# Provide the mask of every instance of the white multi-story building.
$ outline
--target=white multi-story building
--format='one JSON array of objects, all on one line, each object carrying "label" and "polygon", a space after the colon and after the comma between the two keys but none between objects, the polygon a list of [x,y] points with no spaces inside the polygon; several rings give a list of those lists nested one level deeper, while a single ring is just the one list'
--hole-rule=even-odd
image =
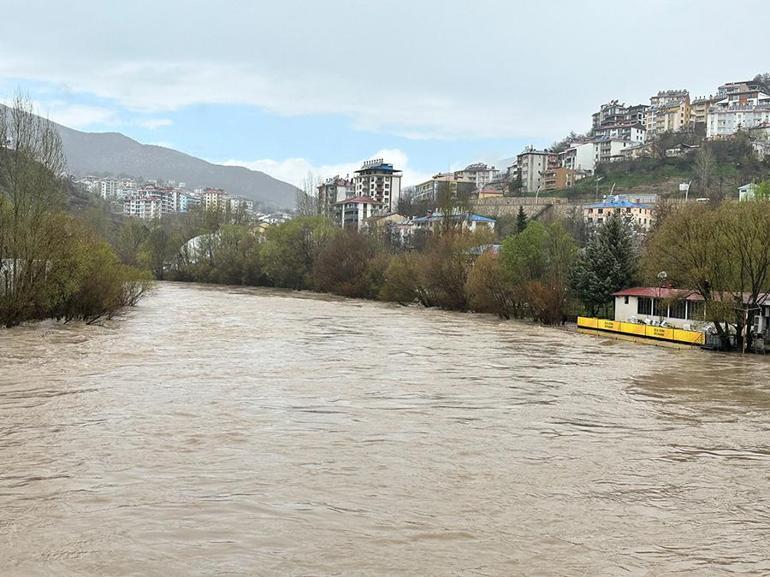
[{"label": "white multi-story building", "polygon": [[749,83],[730,83],[719,88],[719,100],[711,104],[708,110],[707,117],[706,134],[709,139],[721,138],[733,135],[739,130],[752,130],[770,123],[770,95]]},{"label": "white multi-story building", "polygon": [[518,175],[520,179],[522,187],[522,192],[527,193],[536,192],[542,188],[544,181],[543,177],[545,172],[550,169],[558,167],[558,158],[557,154],[547,151],[539,151],[530,146],[517,156]]},{"label": "white multi-story building", "polygon": [[253,213],[253,201],[247,199],[235,197],[228,198],[229,208],[231,214],[244,213],[249,214]]},{"label": "white multi-story building", "polygon": [[159,196],[151,194],[140,196],[136,194],[124,198],[123,205],[123,213],[128,216],[138,217],[144,219],[151,219],[160,218],[163,214],[163,199]]},{"label": "white multi-story building", "polygon": [[597,164],[625,160],[623,152],[626,148],[638,146],[638,143],[622,139],[601,137],[593,140],[594,163]]},{"label": "white multi-story building", "polygon": [[594,172],[596,162],[593,142],[581,142],[579,143],[573,143],[570,147],[559,153],[559,163],[562,167],[577,171]]},{"label": "white multi-story building", "polygon": [[646,139],[646,129],[641,123],[637,123],[609,125],[595,129],[594,134],[598,137],[607,137],[631,141],[637,144],[645,143]]},{"label": "white multi-story building", "polygon": [[367,219],[371,218],[382,211],[383,203],[371,196],[365,195],[350,197],[338,202],[334,204],[335,212],[335,222],[343,228],[348,228],[358,230],[362,229]]},{"label": "white multi-story building", "polygon": [[751,129],[766,123],[770,122],[770,103],[761,105],[739,105],[727,108],[712,106],[708,113],[707,132],[707,138],[713,139],[722,138],[733,135],[741,129]]},{"label": "white multi-story building", "polygon": [[105,199],[114,199],[118,197],[118,192],[120,188],[120,182],[116,180],[112,179],[104,179],[100,181],[100,195]]},{"label": "white multi-story building", "polygon": [[353,179],[353,188],[357,197],[366,196],[376,199],[379,204],[379,210],[389,213],[396,212],[401,195],[401,171],[394,168],[392,164],[385,163],[382,158],[363,162],[361,169],[357,170]]}]

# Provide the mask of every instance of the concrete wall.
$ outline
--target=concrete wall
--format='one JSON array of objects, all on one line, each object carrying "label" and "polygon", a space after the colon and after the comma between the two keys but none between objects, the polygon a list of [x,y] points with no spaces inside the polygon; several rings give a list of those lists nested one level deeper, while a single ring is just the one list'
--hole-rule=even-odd
[{"label": "concrete wall", "polygon": [[495,198],[476,200],[472,203],[472,212],[482,215],[494,217],[505,216],[515,216],[521,206],[529,218],[543,216],[564,217],[568,216],[571,210],[575,209],[582,217],[582,203],[571,203],[563,198],[541,196],[536,201],[534,197],[515,197]]}]

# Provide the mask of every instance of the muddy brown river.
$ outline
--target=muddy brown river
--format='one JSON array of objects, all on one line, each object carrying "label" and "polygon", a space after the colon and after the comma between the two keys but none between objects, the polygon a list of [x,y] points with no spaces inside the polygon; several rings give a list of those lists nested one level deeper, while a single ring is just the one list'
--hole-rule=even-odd
[{"label": "muddy brown river", "polygon": [[639,345],[471,315],[268,290],[164,284],[125,317],[94,326],[45,323],[0,331],[0,573],[1,577],[162,576],[668,576],[770,575],[770,362],[763,359]]}]

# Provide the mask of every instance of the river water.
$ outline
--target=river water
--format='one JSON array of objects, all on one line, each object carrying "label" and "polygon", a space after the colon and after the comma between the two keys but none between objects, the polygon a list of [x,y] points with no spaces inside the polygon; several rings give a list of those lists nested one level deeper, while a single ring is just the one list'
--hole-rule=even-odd
[{"label": "river water", "polygon": [[0,332],[0,574],[4,576],[388,576],[555,576],[770,575],[770,361],[639,345],[471,315],[257,289],[162,284],[134,310],[100,326],[41,324]]}]

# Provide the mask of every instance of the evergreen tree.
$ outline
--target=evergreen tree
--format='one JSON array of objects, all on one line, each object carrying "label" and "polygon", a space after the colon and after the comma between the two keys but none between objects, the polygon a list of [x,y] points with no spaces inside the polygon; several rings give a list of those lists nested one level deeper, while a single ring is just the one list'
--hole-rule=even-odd
[{"label": "evergreen tree", "polygon": [[528,223],[528,217],[524,211],[522,206],[520,206],[516,219],[516,232],[519,233],[523,232],[526,228]]},{"label": "evergreen tree", "polygon": [[595,316],[598,310],[612,303],[612,294],[631,285],[635,272],[637,256],[629,225],[623,221],[619,215],[613,214],[595,233],[580,254],[571,272],[571,288],[587,308],[591,316]]}]

